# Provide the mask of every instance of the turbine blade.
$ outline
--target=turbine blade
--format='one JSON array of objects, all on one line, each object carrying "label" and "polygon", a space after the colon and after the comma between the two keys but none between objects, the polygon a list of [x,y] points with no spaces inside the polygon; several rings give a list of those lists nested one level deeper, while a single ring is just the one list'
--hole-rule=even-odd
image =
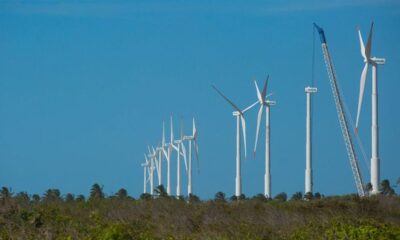
[{"label": "turbine blade", "polygon": [[260,102],[258,101],[255,102],[251,105],[246,108],[242,111],[241,110],[242,115],[246,112],[252,108],[258,103]]},{"label": "turbine blade", "polygon": [[182,141],[184,137],[184,130],[183,121],[181,117],[181,119],[180,126],[181,124],[180,128],[181,126],[180,133],[180,140]]},{"label": "turbine blade", "polygon": [[165,144],[165,123],[163,120],[162,138],[162,148],[164,148]]},{"label": "turbine blade", "polygon": [[173,119],[171,114],[170,119],[170,143],[173,143],[174,139],[173,126]]},{"label": "turbine blade", "polygon": [[247,157],[247,150],[246,135],[246,123],[243,115],[240,116],[240,117],[242,124],[243,139],[244,145],[244,154],[246,160]]},{"label": "turbine blade", "polygon": [[365,48],[362,37],[360,29],[358,29],[358,33],[359,37],[360,45],[361,54],[365,61],[369,61],[368,60],[365,54]]},{"label": "turbine blade", "polygon": [[256,80],[254,80],[255,85],[257,94],[257,97],[261,105],[262,103],[263,105],[262,95],[261,94]]},{"label": "turbine blade", "polygon": [[372,40],[373,26],[373,22],[372,22],[368,38],[366,47],[365,52],[366,57],[369,61],[370,57],[371,50]]},{"label": "turbine blade", "polygon": [[188,172],[187,161],[187,157],[186,148],[184,142],[181,143],[182,148],[182,152],[184,160],[185,167],[186,173]]},{"label": "turbine blade", "polygon": [[193,138],[196,138],[197,136],[197,131],[195,123],[195,119],[193,117],[193,127],[192,134]]},{"label": "turbine blade", "polygon": [[240,113],[242,115],[243,115],[242,111],[229,99],[219,90],[213,85],[212,86],[217,92],[218,93],[231,105],[232,105],[234,109]]},{"label": "turbine blade", "polygon": [[356,132],[357,132],[359,120],[361,109],[363,97],[365,86],[366,79],[368,68],[368,62],[366,62],[363,70],[361,75],[360,84],[359,97],[357,113],[356,124]]},{"label": "turbine blade", "polygon": [[196,156],[198,171],[199,174],[200,172],[200,164],[199,155],[199,151],[198,144],[196,139],[194,139],[195,154]]},{"label": "turbine blade", "polygon": [[173,144],[171,144],[172,148],[176,150],[175,151],[179,152],[178,151],[178,147]]},{"label": "turbine blade", "polygon": [[254,159],[256,156],[256,151],[258,143],[259,132],[262,118],[263,111],[264,105],[261,105],[258,113],[257,124],[256,132],[256,136],[254,148],[253,154],[254,152]]},{"label": "turbine blade", "polygon": [[262,103],[264,104],[266,98],[267,84],[268,86],[269,75],[268,75],[266,80],[264,86],[262,93]]},{"label": "turbine blade", "polygon": [[162,151],[165,158],[168,159],[168,155],[164,148],[162,148]]}]

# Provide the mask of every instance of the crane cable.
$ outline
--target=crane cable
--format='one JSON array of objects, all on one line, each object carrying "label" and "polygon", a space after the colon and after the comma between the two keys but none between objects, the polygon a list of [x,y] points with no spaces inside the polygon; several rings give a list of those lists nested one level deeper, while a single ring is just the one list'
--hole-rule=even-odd
[{"label": "crane cable", "polygon": [[[312,26],[313,30],[313,37],[312,54],[312,61],[311,78],[311,87],[316,87],[314,86],[315,82],[315,31],[316,31],[314,26]],[[312,97],[310,97],[311,112],[310,113],[311,129],[313,129],[313,125],[314,113],[313,115],[314,109],[314,105],[312,99]],[[314,139],[314,135],[312,130],[311,132],[311,136],[313,140]]]},{"label": "crane cable", "polygon": [[[339,83],[338,81],[337,83],[338,87],[341,93],[343,102],[344,108],[346,112],[349,116],[350,117],[349,120],[353,133],[355,133],[355,126],[352,115],[346,103],[345,96],[344,98],[343,92]],[[354,134],[355,135],[357,141],[357,145],[359,146],[364,162],[370,172],[370,166],[369,166],[367,158],[368,158],[364,147],[362,142],[359,136],[359,134]]]}]

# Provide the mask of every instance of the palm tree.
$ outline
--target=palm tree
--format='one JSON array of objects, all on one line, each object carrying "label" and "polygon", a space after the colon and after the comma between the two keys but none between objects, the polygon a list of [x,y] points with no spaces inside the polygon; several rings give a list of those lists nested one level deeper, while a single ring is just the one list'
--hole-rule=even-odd
[{"label": "palm tree", "polygon": [[68,192],[65,196],[65,202],[70,202],[74,201],[74,197],[75,198],[73,194],[69,193]]},{"label": "palm tree", "polygon": [[196,203],[201,202],[200,198],[196,195],[193,194],[189,194],[188,198],[188,202],[191,203]]},{"label": "palm tree", "polygon": [[12,194],[10,190],[8,190],[10,189],[6,187],[2,187],[0,191],[0,198],[3,199],[8,199],[12,197]]},{"label": "palm tree", "polygon": [[322,196],[319,192],[316,192],[314,195],[315,200],[316,199],[320,199],[323,198],[323,194]]},{"label": "palm tree", "polygon": [[383,195],[391,196],[395,193],[393,188],[390,185],[390,181],[387,179],[386,179],[382,181],[380,185],[381,189]]},{"label": "palm tree", "polygon": [[162,184],[158,186],[157,186],[155,190],[155,192],[159,197],[164,198],[168,197],[168,195],[166,191],[164,186]]},{"label": "palm tree", "polygon": [[23,203],[29,203],[30,199],[29,195],[25,192],[18,192],[20,193],[16,194],[15,198],[18,202]]},{"label": "palm tree", "polygon": [[102,199],[104,198],[103,187],[102,187],[98,184],[96,183],[92,185],[90,192],[90,198],[89,198],[90,200],[95,199]]},{"label": "palm tree", "polygon": [[216,193],[214,199],[215,201],[220,202],[226,202],[226,197],[225,193],[224,193],[220,191]]},{"label": "palm tree", "polygon": [[119,199],[124,199],[128,198],[128,194],[126,189],[122,188],[120,189],[119,189],[117,193],[114,195]]},{"label": "palm tree", "polygon": [[32,201],[37,203],[40,202],[40,196],[37,194],[33,194],[32,197]]},{"label": "palm tree", "polygon": [[44,194],[43,199],[46,201],[56,201],[61,200],[61,197],[60,190],[56,189],[48,189]]},{"label": "palm tree", "polygon": [[313,198],[313,194],[311,192],[307,192],[304,196],[304,199],[307,200],[312,200]]},{"label": "palm tree", "polygon": [[287,200],[287,194],[284,192],[282,192],[280,193],[275,196],[275,200],[281,201],[284,202]]},{"label": "palm tree", "polygon": [[302,197],[302,192],[297,192],[293,194],[291,198],[291,200],[302,200],[303,196]]},{"label": "palm tree", "polygon": [[84,202],[85,200],[85,196],[81,194],[80,194],[74,199],[78,202]]}]

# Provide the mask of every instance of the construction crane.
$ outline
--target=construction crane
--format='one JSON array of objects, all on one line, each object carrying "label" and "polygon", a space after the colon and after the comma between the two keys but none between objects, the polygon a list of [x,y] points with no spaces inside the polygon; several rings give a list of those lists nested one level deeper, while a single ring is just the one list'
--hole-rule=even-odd
[{"label": "construction crane", "polygon": [[349,130],[348,124],[343,106],[343,102],[338,86],[332,60],[329,52],[324,31],[323,29],[314,23],[314,26],[317,30],[319,34],[325,63],[327,70],[334,99],[336,107],[337,114],[344,140],[347,151],[347,154],[349,159],[357,189],[359,197],[363,197],[366,195],[362,178],[352,139]]}]

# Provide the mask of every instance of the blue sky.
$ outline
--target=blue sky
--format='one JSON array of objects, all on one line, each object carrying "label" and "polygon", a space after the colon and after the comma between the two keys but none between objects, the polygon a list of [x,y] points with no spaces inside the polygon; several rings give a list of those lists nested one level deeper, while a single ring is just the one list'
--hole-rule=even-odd
[{"label": "blue sky", "polygon": [[[396,70],[400,64],[400,4],[395,1],[339,1],[218,1],[111,1],[1,1],[0,7],[0,185],[10,187],[16,192],[42,193],[49,188],[58,188],[64,193],[87,194],[91,185],[96,182],[103,184],[106,193],[111,194],[123,186],[136,198],[142,191],[143,170],[140,166],[148,144],[157,145],[161,138],[162,122],[174,113],[176,137],[178,133],[178,120],[182,118],[187,132],[191,131],[191,118],[195,117],[199,125],[200,173],[194,168],[194,193],[205,199],[210,198],[219,190],[230,196],[234,194],[235,160],[235,120],[232,116],[232,109],[210,86],[215,84],[240,107],[245,107],[256,100],[253,78],[262,82],[268,73],[270,77],[269,90],[278,104],[271,112],[272,195],[282,192],[290,194],[304,189],[305,150],[305,100],[304,87],[311,83],[313,43],[313,21],[324,28],[343,94],[354,120],[356,112],[360,74],[363,66],[356,29],[359,25],[366,40],[371,21],[375,22],[372,52],[374,56],[386,58],[387,63],[379,68],[379,112],[381,177],[394,181],[400,176],[398,140],[400,133],[400,110],[396,107],[399,84]],[[318,38],[315,42],[315,84],[319,91],[314,97],[314,190],[327,195],[351,193],[356,190],[340,130]],[[243,191],[247,196],[263,192],[264,138],[262,133],[257,159],[250,157],[243,163]],[[360,136],[370,159],[370,103],[371,79],[369,74],[360,123]],[[247,115],[249,157],[254,143],[257,109]],[[359,159],[365,183],[369,181],[368,167],[359,153]],[[173,162],[172,189],[175,193],[175,162]],[[186,194],[186,177],[183,172],[182,190]]]}]

